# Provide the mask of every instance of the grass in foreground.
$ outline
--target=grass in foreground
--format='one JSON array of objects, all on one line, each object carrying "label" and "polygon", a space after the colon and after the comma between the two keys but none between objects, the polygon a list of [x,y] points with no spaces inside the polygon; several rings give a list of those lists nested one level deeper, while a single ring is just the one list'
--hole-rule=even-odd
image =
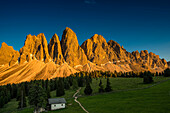
[{"label": "grass in foreground", "polygon": [[132,91],[121,92],[111,93],[99,95],[82,97],[83,98],[79,98],[79,100],[82,104],[89,112],[94,113],[169,113],[170,109],[170,80],[165,82],[147,89],[138,90]]},{"label": "grass in foreground", "polygon": [[[121,90],[130,89],[143,88],[148,86],[151,85],[151,84],[143,84],[143,78],[126,78],[118,77],[116,78],[109,78],[113,91],[117,91]],[[94,94],[98,93],[100,79],[102,79],[102,83],[105,89],[106,85],[106,83],[107,79],[103,78],[99,78],[96,80],[97,79],[93,79],[91,86],[91,87],[93,90],[92,94]],[[154,82],[152,84],[154,84],[163,80],[169,79],[170,77],[167,77],[159,76],[157,77],[153,77]],[[85,95],[84,92],[85,87],[83,87],[80,92],[80,95]]]}]

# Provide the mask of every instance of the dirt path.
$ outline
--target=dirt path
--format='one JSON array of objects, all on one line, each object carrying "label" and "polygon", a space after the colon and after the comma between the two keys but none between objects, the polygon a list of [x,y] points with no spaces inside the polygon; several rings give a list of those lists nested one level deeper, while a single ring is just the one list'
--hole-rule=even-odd
[{"label": "dirt path", "polygon": [[78,99],[77,95],[81,89],[80,87],[73,96],[75,102],[78,103],[81,108],[87,113],[89,113],[81,104],[77,99]]}]

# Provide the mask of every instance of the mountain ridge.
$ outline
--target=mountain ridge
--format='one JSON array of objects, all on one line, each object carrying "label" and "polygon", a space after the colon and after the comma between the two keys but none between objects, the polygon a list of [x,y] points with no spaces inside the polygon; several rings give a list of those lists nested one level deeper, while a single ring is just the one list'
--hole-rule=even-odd
[{"label": "mountain ridge", "polygon": [[[146,50],[129,52],[122,46],[116,42],[112,40],[106,42],[106,39],[101,35],[96,34],[82,43],[82,45],[80,46],[75,32],[67,26],[63,33],[61,41],[56,33],[55,33],[48,44],[45,36],[42,32],[36,36],[31,34],[27,35],[24,45],[19,52],[14,50],[13,47],[9,46],[5,43],[2,43],[0,50],[0,84],[15,83],[37,79],[51,79],[55,77],[65,77],[77,72],[82,71],[86,71],[88,72],[98,70],[98,71],[125,72],[133,71],[138,72],[142,71],[161,72],[168,67],[168,62],[164,59],[160,59],[159,56],[151,52],[150,53]],[[39,66],[39,68],[32,66],[31,65]]]}]

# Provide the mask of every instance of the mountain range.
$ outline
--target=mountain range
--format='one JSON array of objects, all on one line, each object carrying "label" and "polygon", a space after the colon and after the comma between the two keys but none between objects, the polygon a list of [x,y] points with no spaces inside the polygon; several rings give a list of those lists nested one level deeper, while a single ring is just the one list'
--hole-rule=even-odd
[{"label": "mountain range", "polygon": [[112,40],[106,42],[106,39],[101,35],[96,34],[89,39],[88,39],[80,46],[75,32],[67,26],[63,33],[61,41],[59,39],[58,35],[54,34],[48,45],[45,35],[41,33],[36,36],[31,34],[27,35],[24,45],[19,52],[14,50],[12,46],[8,46],[4,41],[0,49],[0,85],[11,83],[18,83],[26,81],[42,79],[51,79],[57,77],[65,77],[77,72],[84,71],[88,72],[97,70],[115,72],[115,71],[120,72],[128,72],[132,71],[137,72],[146,71],[150,71],[154,73],[157,72],[161,72],[167,68],[168,68],[168,64],[166,60],[159,58],[159,55],[157,55],[152,52],[149,53],[147,50],[139,51],[141,52],[136,51],[130,52],[126,51],[123,46]]}]

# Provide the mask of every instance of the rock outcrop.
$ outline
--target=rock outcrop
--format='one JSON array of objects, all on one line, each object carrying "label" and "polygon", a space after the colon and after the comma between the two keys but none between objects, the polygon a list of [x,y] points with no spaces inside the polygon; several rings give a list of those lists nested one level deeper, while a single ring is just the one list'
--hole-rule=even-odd
[{"label": "rock outcrop", "polygon": [[87,58],[85,54],[83,49],[79,46],[76,34],[69,28],[67,27],[64,31],[62,37],[61,43],[62,51],[63,56],[65,60],[70,66],[83,65],[87,63]]},{"label": "rock outcrop", "polygon": [[48,50],[47,41],[43,33],[38,34],[36,37],[35,35],[33,36],[29,34],[30,35],[27,35],[26,39],[25,44],[20,50],[20,63],[22,63],[26,61],[28,61],[28,62],[32,60],[33,59],[35,59],[46,62],[46,63],[50,61],[51,59],[49,55]]},{"label": "rock outcrop", "polygon": [[17,61],[18,63],[19,52],[14,50],[12,46],[8,46],[5,42],[3,42],[1,47],[0,50],[0,65],[2,65],[9,64],[10,66],[16,63]]},{"label": "rock outcrop", "polygon": [[163,69],[167,68],[168,66],[166,60],[162,59],[159,58],[159,55],[156,55],[156,54],[152,52],[148,53],[148,51],[146,50],[143,51],[143,49],[140,53],[137,51],[132,52],[133,57],[134,55],[134,60],[133,61],[139,64],[144,67],[158,68],[159,67]]},{"label": "rock outcrop", "polygon": [[111,40],[107,43],[103,36],[96,34],[94,36],[84,42],[81,46],[84,50],[86,55],[87,55],[88,60],[89,60],[94,63],[98,64],[98,65],[106,63],[110,61],[112,62],[117,61],[121,61],[119,60],[124,61],[130,59],[132,57],[131,53],[128,52],[116,42],[112,40]]},{"label": "rock outcrop", "polygon": [[54,34],[51,40],[50,41],[49,46],[48,44],[49,53],[51,57],[55,63],[60,65],[65,62],[64,58],[63,57],[60,43],[59,38],[57,35],[58,34]]},{"label": "rock outcrop", "polygon": [[123,45],[121,48],[120,44],[119,44],[116,42],[112,40],[111,39],[108,43],[109,47],[114,51],[117,56],[117,59],[115,60],[122,60],[123,61],[131,59],[132,56],[131,53],[127,52],[123,47]]},{"label": "rock outcrop", "polygon": [[129,54],[123,47],[122,45],[122,47],[116,42],[112,40],[111,39],[108,43],[109,47],[114,51],[117,56],[117,60],[126,60],[129,58],[127,57]]},{"label": "rock outcrop", "polygon": [[167,63],[170,69],[170,61],[168,62]]},{"label": "rock outcrop", "polygon": [[94,36],[84,42],[81,46],[84,50],[86,55],[87,55],[88,60],[89,60],[94,63],[98,64],[98,65],[106,63],[110,61],[112,61],[118,58],[117,57],[117,56],[114,51],[111,50],[103,36],[96,34]]}]

